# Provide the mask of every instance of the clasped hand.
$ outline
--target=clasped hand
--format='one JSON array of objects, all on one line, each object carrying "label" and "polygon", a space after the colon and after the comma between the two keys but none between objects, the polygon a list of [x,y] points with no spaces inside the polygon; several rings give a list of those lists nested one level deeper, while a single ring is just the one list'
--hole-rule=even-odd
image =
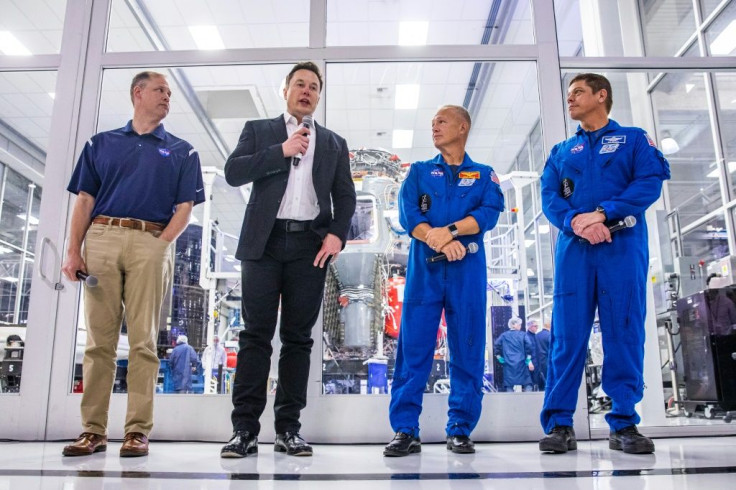
[{"label": "clasped hand", "polygon": [[604,214],[597,212],[590,212],[576,215],[571,222],[571,226],[575,234],[586,240],[593,245],[604,242],[612,242],[610,231],[604,224]]}]

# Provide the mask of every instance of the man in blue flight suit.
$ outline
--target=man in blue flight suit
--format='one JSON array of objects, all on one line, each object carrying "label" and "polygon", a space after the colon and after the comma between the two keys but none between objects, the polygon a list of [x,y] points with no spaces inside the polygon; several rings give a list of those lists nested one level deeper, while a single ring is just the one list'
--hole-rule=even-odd
[{"label": "man in blue flight suit", "polygon": [[502,333],[494,343],[496,357],[503,366],[503,391],[513,392],[516,385],[520,385],[524,392],[533,391],[532,373],[536,367],[533,360],[534,352],[533,340],[528,336],[528,332],[521,332],[522,320],[516,316],[508,321],[508,330]]},{"label": "man in blue flight suit", "polygon": [[[470,114],[462,107],[447,105],[440,108],[432,120],[433,143],[440,152],[433,160],[413,164],[400,192],[400,223],[412,235],[403,311],[389,411],[391,425],[396,434],[384,451],[384,456],[402,456],[420,452],[419,423],[423,394],[431,367],[441,312],[445,310],[450,358],[450,377],[451,387],[447,428],[447,449],[457,453],[472,453],[476,450],[469,436],[477,423],[481,410],[485,344],[486,280],[486,263],[483,242],[483,234],[494,227],[503,208],[503,199],[496,175],[491,167],[473,162],[464,150],[471,124]],[[442,253],[448,260],[429,264],[427,259]],[[477,252],[466,255],[466,247],[473,242]]]},{"label": "man in blue flight suit", "polygon": [[174,392],[179,393],[192,393],[192,368],[196,366],[199,362],[199,358],[196,352],[188,343],[188,337],[180,334],[177,338],[177,345],[172,351],[169,357],[169,366],[173,382]]},{"label": "man in blue flight suit", "polygon": [[[572,427],[578,389],[585,363],[588,340],[597,306],[602,331],[605,354],[602,372],[603,389],[613,400],[612,411],[605,416],[610,428],[609,448],[630,453],[641,454],[654,452],[654,442],[639,433],[636,426],[641,420],[634,407],[643,397],[643,368],[648,258],[648,246],[645,210],[660,197],[662,182],[670,177],[669,164],[643,129],[623,126],[608,118],[612,103],[611,84],[606,78],[596,74],[579,74],[570,81],[567,100],[570,117],[580,123],[575,135],[553,148],[541,178],[543,211],[551,223],[559,229],[555,255],[554,302],[547,382],[541,422],[547,436],[540,440],[540,451],[560,453],[576,449],[575,435]],[[605,222],[621,220],[628,216],[636,217],[636,225],[611,234]]]},{"label": "man in blue flight suit", "polygon": [[[539,381],[539,390],[544,392],[546,385],[548,359],[548,355],[550,340],[550,324],[545,322],[542,329],[536,335],[538,362],[534,365],[538,368],[534,371],[539,373],[538,379]],[[534,321],[530,321],[529,329],[531,330],[531,323],[535,323]]]}]

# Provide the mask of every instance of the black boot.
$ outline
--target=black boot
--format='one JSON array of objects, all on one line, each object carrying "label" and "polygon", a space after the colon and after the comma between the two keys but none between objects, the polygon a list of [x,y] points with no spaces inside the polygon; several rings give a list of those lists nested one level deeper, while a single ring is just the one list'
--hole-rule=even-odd
[{"label": "black boot", "polygon": [[394,437],[384,449],[384,456],[397,457],[406,456],[413,453],[417,453],[421,452],[421,442],[419,438],[403,432],[397,432]]},{"label": "black boot", "polygon": [[617,431],[611,431],[609,439],[609,448],[613,450],[621,450],[625,453],[634,454],[649,454],[655,452],[654,444],[651,439],[639,433],[636,427],[633,425]]},{"label": "black boot", "polygon": [[544,452],[565,453],[571,450],[577,450],[577,444],[574,429],[569,426],[555,426],[549,434],[540,440],[539,445],[540,451]]},{"label": "black boot", "polygon": [[452,451],[454,453],[462,454],[466,454],[475,453],[474,443],[468,436],[458,435],[453,436],[447,436],[446,445],[447,449]]}]

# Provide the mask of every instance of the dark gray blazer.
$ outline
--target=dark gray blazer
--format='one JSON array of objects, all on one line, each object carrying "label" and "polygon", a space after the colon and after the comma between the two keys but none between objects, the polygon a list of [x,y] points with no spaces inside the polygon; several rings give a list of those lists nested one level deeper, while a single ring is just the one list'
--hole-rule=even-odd
[{"label": "dark gray blazer", "polygon": [[[290,158],[284,157],[281,145],[288,137],[284,118],[282,114],[275,119],[250,121],[246,123],[236,148],[227,160],[224,170],[226,181],[232,186],[239,186],[252,182],[253,186],[245,214],[236,255],[238,260],[256,260],[262,257],[265,246],[275,222],[279,207],[287,186],[288,174],[292,167]],[[356,207],[356,193],[350,170],[348,148],[345,140],[333,132],[315,123],[317,136],[312,175],[320,211],[310,228],[322,238],[328,233],[334,234],[344,242]]]}]

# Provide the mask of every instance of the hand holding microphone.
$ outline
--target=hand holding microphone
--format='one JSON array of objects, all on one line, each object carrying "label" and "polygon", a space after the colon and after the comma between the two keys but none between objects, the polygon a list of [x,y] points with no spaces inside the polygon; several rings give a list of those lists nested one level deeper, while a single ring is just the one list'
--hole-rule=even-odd
[{"label": "hand holding microphone", "polygon": [[[426,258],[426,262],[429,264],[448,260],[446,253],[441,253],[434,256]],[[471,242],[465,247],[466,253],[474,254],[479,250],[479,246],[475,242]]]},{"label": "hand holding microphone", "polygon": [[[628,216],[623,219],[613,222],[606,224],[600,223],[608,229],[609,234],[612,234],[616,232],[626,228],[630,228],[635,226],[637,222],[636,218],[633,216]],[[587,242],[592,244],[596,244],[605,240],[603,239],[596,239],[592,236],[588,237],[582,236],[577,240],[580,242]],[[591,228],[597,225],[592,225],[588,228]],[[585,230],[582,232],[585,233]]]},{"label": "hand holding microphone", "polygon": [[[308,146],[309,134],[305,134],[307,141],[307,146],[302,148],[299,152],[292,157],[292,164],[295,168],[299,165],[300,161],[303,157],[304,153],[306,153]],[[306,128],[310,130],[313,126],[313,118],[310,114],[303,117],[302,122],[297,131],[298,133],[301,128]]]},{"label": "hand holding microphone", "polygon": [[80,270],[76,270],[75,276],[81,281],[84,282],[86,286],[91,287],[96,287],[98,283],[98,279],[94,276],[86,273]]}]

